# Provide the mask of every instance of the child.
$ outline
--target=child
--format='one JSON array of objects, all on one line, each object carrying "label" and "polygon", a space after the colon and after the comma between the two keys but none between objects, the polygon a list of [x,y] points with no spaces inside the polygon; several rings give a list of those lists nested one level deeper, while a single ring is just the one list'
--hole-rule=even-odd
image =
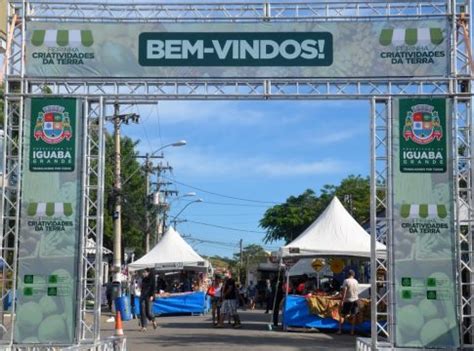
[{"label": "child", "polygon": [[215,327],[216,326],[219,319],[220,313],[221,286],[222,288],[222,286],[220,278],[216,276],[214,280],[212,285],[208,288],[207,293],[208,297],[209,295],[211,300],[212,322]]}]

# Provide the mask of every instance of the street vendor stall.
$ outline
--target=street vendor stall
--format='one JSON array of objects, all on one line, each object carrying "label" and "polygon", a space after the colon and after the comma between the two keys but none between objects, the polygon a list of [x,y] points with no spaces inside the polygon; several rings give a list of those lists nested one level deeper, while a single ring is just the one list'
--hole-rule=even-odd
[{"label": "street vendor stall", "polygon": [[[329,269],[334,273],[343,275],[348,268],[356,268],[350,264],[357,264],[359,269],[361,261],[367,262],[371,255],[370,236],[354,219],[346,210],[337,197],[334,197],[330,204],[322,214],[301,234],[294,240],[280,249],[280,256],[283,261],[290,259],[317,258],[324,258],[318,262],[311,262],[312,268],[325,270]],[[283,328],[294,327],[312,327],[320,329],[337,329],[338,310],[340,302],[331,296],[339,289],[324,293],[318,287],[314,294],[305,296],[287,295],[283,309]],[[369,321],[359,318],[359,329],[365,331],[370,325]],[[385,252],[385,245],[377,243],[377,251],[381,253]],[[286,280],[289,285],[290,270],[287,270]],[[365,302],[365,306],[370,306],[370,301],[361,299],[361,303]],[[304,267],[310,262],[306,261],[299,266]],[[370,313],[366,313],[366,318],[370,318]]]},{"label": "street vendor stall", "polygon": [[136,271],[148,268],[154,269],[155,273],[160,273],[160,280],[167,276],[176,276],[176,279],[181,279],[179,286],[170,288],[162,291],[158,283],[158,289],[153,307],[154,313],[158,315],[171,314],[201,314],[207,312],[209,304],[205,296],[207,275],[212,269],[209,262],[194,251],[190,245],[185,241],[177,231],[170,227],[156,246],[152,248],[149,252],[138,260],[129,265],[129,271]]}]

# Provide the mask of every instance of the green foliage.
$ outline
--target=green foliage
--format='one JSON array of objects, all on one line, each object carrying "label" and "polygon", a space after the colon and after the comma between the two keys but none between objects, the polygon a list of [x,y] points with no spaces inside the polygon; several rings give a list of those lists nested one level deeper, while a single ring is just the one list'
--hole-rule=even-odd
[{"label": "green foliage", "polygon": [[[135,157],[137,155],[136,146],[138,143],[127,137],[121,138],[121,150],[122,156],[121,160],[122,188],[122,248],[134,248],[136,256],[140,257],[144,252],[145,215],[146,191],[145,176],[140,164]],[[104,227],[104,246],[110,249],[113,249],[113,221],[112,216],[114,208],[114,152],[114,143],[113,136],[107,134],[106,141],[105,184],[105,204]]]},{"label": "green foliage", "polygon": [[233,259],[216,255],[215,256],[207,257],[207,258],[211,263],[214,269],[218,271],[225,271],[229,270],[233,272],[237,272],[237,262]]},{"label": "green foliage", "polygon": [[234,258],[238,269],[239,267],[239,277],[241,282],[246,282],[246,274],[249,267],[256,265],[260,263],[263,263],[267,261],[268,253],[264,249],[264,248],[257,244],[252,244],[243,248],[242,253],[242,263],[240,266],[240,253],[234,254]]},{"label": "green foliage", "polygon": [[[267,256],[268,258],[268,253],[264,249],[264,248],[257,244],[252,244],[243,248],[242,253],[242,260],[244,267],[254,264],[262,263],[266,262]],[[234,259],[236,262],[240,262],[240,253],[234,254]]]},{"label": "green foliage", "polygon": [[[320,191],[319,197],[313,190],[308,189],[299,196],[292,196],[287,199],[285,203],[274,206],[266,211],[263,217],[260,221],[260,226],[267,231],[264,241],[267,243],[279,240],[284,240],[288,243],[294,239],[306,229],[327,207],[334,196],[338,196],[348,211],[353,213],[353,217],[360,223],[364,222],[369,218],[370,208],[370,183],[368,177],[350,175],[346,178],[342,180],[338,186],[332,185],[325,185]],[[352,208],[350,208],[350,203],[343,201],[345,195],[351,195],[352,199]]]}]

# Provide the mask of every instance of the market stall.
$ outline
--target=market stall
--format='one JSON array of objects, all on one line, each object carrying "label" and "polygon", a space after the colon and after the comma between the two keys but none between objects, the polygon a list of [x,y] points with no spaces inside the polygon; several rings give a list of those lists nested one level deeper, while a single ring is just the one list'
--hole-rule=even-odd
[{"label": "market stall", "polygon": [[[155,273],[159,274],[157,287],[158,289],[153,307],[154,313],[158,315],[173,314],[201,314],[207,312],[209,304],[205,295],[207,280],[207,276],[212,270],[210,263],[195,252],[192,248],[181,236],[177,231],[170,227],[156,246],[152,248],[149,252],[138,260],[128,265],[130,271],[138,271],[147,268],[154,269]],[[164,282],[167,280],[166,288],[159,282]]]},{"label": "market stall", "polygon": [[[286,298],[283,308],[283,322],[284,328],[293,327],[314,327],[320,329],[336,329],[338,316],[330,313],[324,309],[311,308],[314,304],[313,297],[318,296],[317,307],[332,305],[332,312],[338,302],[332,296],[338,291],[336,278],[343,279],[346,271],[350,268],[356,270],[356,275],[360,280],[369,279],[362,268],[368,266],[370,255],[371,239],[369,235],[346,210],[336,196],[330,204],[322,214],[301,234],[294,240],[280,249],[281,260],[310,259],[295,265],[301,271],[307,270],[308,263],[317,271],[317,263],[321,266],[321,273],[330,271],[333,285],[329,284],[327,290],[323,289],[318,285],[314,295],[298,296],[289,294]],[[376,251],[382,253],[386,250],[383,244],[377,243]],[[287,284],[290,284],[290,268],[286,275]],[[367,329],[361,326],[364,321],[360,319],[359,328]],[[367,285],[361,285],[367,294]],[[315,262],[316,257],[322,262]],[[294,273],[298,269],[292,269]]]}]

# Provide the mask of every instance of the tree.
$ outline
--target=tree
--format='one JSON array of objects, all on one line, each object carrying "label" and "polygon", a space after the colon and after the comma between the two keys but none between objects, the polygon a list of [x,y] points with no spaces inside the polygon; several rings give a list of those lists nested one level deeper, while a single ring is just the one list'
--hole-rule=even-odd
[{"label": "tree", "polygon": [[[267,231],[264,240],[266,243],[280,240],[284,240],[288,243],[293,240],[314,222],[326,208],[334,196],[338,196],[348,211],[353,213],[353,217],[360,223],[364,222],[369,218],[370,208],[370,183],[368,177],[350,175],[346,178],[342,180],[338,186],[332,185],[326,185],[321,189],[319,197],[313,190],[308,189],[299,196],[292,196],[287,199],[285,203],[274,206],[266,211],[263,217],[260,221],[260,226]],[[351,195],[352,199],[352,205],[344,202],[344,195]]]},{"label": "tree", "polygon": [[[135,157],[137,154],[136,147],[138,143],[127,137],[122,137],[121,142],[121,149],[122,155],[121,159],[122,189],[122,232],[123,248],[133,248],[137,257],[140,257],[144,252],[145,223],[146,203],[146,191],[145,176],[140,164]],[[113,221],[112,217],[115,197],[114,190],[114,162],[110,162],[114,157],[114,141],[113,136],[107,134],[106,141],[105,185],[105,203],[104,226],[104,246],[112,249],[113,245]]]},{"label": "tree", "polygon": [[[263,247],[257,244],[252,244],[243,248],[242,253],[242,261],[244,265],[249,265],[257,263],[262,263],[266,261],[268,254]],[[235,261],[240,262],[240,252],[233,255]]]},{"label": "tree", "polygon": [[[343,203],[346,208],[359,223],[364,223],[370,218],[370,177],[365,177],[351,175],[342,180],[340,185],[336,188],[335,194]],[[352,208],[350,208],[350,204],[343,201],[345,195],[350,195],[352,199]]]},{"label": "tree", "polygon": [[314,221],[324,209],[330,201],[323,197],[318,197],[313,190],[308,189],[299,196],[290,196],[285,203],[274,206],[266,211],[263,217],[260,221],[260,226],[267,231],[264,240],[266,243],[282,239],[288,242],[292,241]]},{"label": "tree", "polygon": [[214,255],[216,256],[207,257],[207,258],[211,263],[215,271],[219,272],[230,271],[234,273],[237,271],[236,265],[236,261],[230,258],[218,256],[219,255]]},{"label": "tree", "polygon": [[[262,263],[266,262],[269,255],[262,246],[256,244],[252,244],[243,248],[242,253],[242,261],[240,256],[240,252],[235,254],[234,255],[234,260],[240,269],[240,281],[245,282],[246,280],[246,274],[249,267]],[[240,266],[240,261],[242,263]]]}]

